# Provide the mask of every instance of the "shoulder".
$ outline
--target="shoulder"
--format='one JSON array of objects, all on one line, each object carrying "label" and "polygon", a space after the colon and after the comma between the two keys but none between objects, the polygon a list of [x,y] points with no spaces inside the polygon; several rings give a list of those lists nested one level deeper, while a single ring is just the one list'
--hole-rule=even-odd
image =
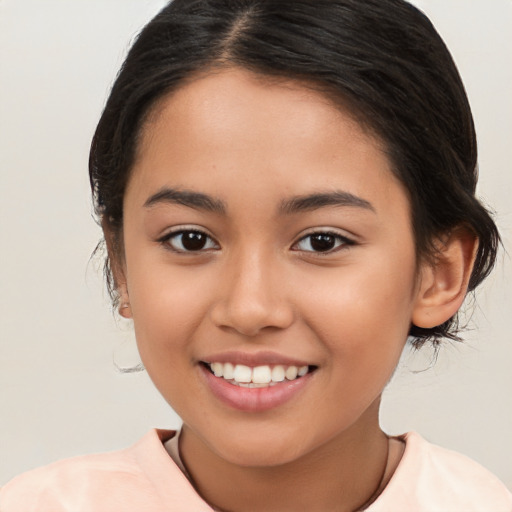
[{"label": "shoulder", "polygon": [[512,494],[499,479],[482,466],[471,459],[458,453],[427,442],[417,433],[412,432],[401,436],[406,444],[404,455],[394,475],[383,493],[370,509],[373,512],[389,510],[389,505],[393,504],[393,510],[398,512],[414,510],[418,512],[512,512]]},{"label": "shoulder", "polygon": [[[110,512],[114,510],[124,510],[122,512],[161,511],[164,503],[171,497],[174,501],[189,492],[190,485],[181,472],[167,455],[162,444],[162,439],[174,434],[170,431],[162,431],[152,430],[137,443],[131,447],[124,450],[107,453],[81,456],[63,460],[28,472],[16,477],[0,489],[0,511],[5,512]],[[158,482],[165,482],[165,488]],[[161,494],[168,493],[167,497]]]},{"label": "shoulder", "polygon": [[130,479],[136,481],[137,468],[130,463],[122,452],[117,453],[90,455],[63,460],[44,467],[38,468],[18,476],[6,484],[0,491],[0,505],[2,512],[18,511],[53,510],[58,511],[70,509],[67,503],[79,502],[94,496],[108,495],[107,489],[112,487],[119,488],[119,481],[128,483]]}]

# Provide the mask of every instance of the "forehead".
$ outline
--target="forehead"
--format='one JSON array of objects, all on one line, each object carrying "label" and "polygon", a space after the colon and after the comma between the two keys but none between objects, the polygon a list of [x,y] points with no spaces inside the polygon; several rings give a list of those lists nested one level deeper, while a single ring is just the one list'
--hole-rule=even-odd
[{"label": "forehead", "polygon": [[[314,84],[280,77],[272,77],[237,68],[215,68],[209,71],[201,73],[184,82],[179,88],[163,98],[152,109],[143,127],[140,148],[142,152],[151,138],[159,134],[169,118],[182,121],[180,128],[186,123],[187,129],[185,135],[207,135],[209,139],[216,136],[220,138],[232,135],[228,130],[239,132],[239,128],[247,128],[247,121],[250,120],[251,135],[271,139],[276,131],[285,132],[297,139],[306,138],[311,141],[311,135],[317,128],[325,128],[327,124],[335,125],[341,118],[347,128],[352,129],[352,136],[361,136],[380,146],[380,140],[364,130],[350,113],[341,97],[337,98],[335,103],[329,94],[319,92],[319,87]],[[325,139],[325,131],[320,134]]]},{"label": "forehead", "polygon": [[155,191],[160,186],[195,188],[199,187],[220,197],[227,196],[234,183],[245,183],[254,193],[259,189],[268,196],[268,186],[277,195],[309,193],[314,189],[344,188],[358,196],[386,194],[388,187],[402,188],[392,172],[390,162],[379,139],[371,135],[345,110],[334,104],[328,97],[300,82],[270,79],[239,69],[227,69],[206,74],[191,81],[159,102],[144,126],[131,182],[137,190]]}]

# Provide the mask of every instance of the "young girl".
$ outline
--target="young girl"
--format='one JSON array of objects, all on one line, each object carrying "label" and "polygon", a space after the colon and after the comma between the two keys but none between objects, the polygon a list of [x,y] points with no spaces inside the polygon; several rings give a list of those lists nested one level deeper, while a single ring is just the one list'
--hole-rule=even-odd
[{"label": "young girl", "polygon": [[115,83],[95,134],[90,155],[90,175],[95,205],[108,248],[107,276],[120,315],[132,319],[142,361],[157,388],[184,421],[180,432],[153,430],[128,450],[65,460],[17,477],[0,491],[0,511],[297,511],[512,511],[512,496],[497,479],[470,459],[429,444],[414,432],[391,438],[379,428],[379,400],[409,336],[416,347],[456,337],[457,313],[468,291],[474,290],[493,268],[499,237],[494,222],[476,198],[476,143],[472,117],[462,83],[447,49],[428,20],[412,6],[400,0],[175,0],[147,25],[134,44]]}]

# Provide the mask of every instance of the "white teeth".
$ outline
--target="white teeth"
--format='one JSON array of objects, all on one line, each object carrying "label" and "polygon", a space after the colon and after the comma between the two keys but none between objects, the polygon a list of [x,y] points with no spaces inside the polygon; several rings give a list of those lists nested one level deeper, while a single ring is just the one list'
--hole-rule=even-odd
[{"label": "white teeth", "polygon": [[277,365],[272,370],[272,381],[275,382],[280,382],[284,381],[285,377],[285,371],[283,366]]},{"label": "white teeth", "polygon": [[307,374],[308,372],[308,366],[303,366],[298,369],[298,376],[301,377]]},{"label": "white teeth", "polygon": [[297,377],[298,373],[298,368],[295,366],[290,366],[286,369],[285,376],[287,380],[293,380]]},{"label": "white teeth", "polygon": [[223,378],[227,380],[230,380],[234,378],[234,366],[230,363],[225,363],[223,366]]},{"label": "white teeth", "polygon": [[252,382],[258,384],[267,384],[271,382],[272,378],[272,373],[269,366],[259,366],[253,368]]},{"label": "white teeth", "polygon": [[224,363],[217,362],[208,364],[215,377],[221,377],[235,384],[250,388],[271,386],[276,384],[285,380],[292,381],[307,374],[309,369],[307,365],[302,367],[277,365],[271,368],[269,365],[265,365],[254,367],[239,364],[235,366],[231,363]]},{"label": "white teeth", "polygon": [[241,387],[254,388],[259,388],[268,387],[274,384],[276,384],[271,382],[269,383],[252,383],[254,382],[246,383],[241,383],[233,382],[233,384],[234,384]]},{"label": "white teeth", "polygon": [[236,382],[243,383],[247,383],[251,382],[252,378],[252,372],[251,368],[244,365],[236,365],[236,366],[234,370],[233,378]]},{"label": "white teeth", "polygon": [[211,369],[216,377],[222,377],[223,375],[223,364],[218,362],[211,364]]}]

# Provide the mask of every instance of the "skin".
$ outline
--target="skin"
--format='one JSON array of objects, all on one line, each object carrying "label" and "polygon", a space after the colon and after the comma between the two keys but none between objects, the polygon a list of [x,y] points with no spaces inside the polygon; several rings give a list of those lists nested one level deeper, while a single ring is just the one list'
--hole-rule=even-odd
[{"label": "skin", "polygon": [[[470,237],[453,237],[444,243],[446,256],[436,268],[417,263],[407,193],[391,172],[391,165],[378,140],[364,131],[352,118],[317,93],[296,82],[274,83],[239,69],[228,69],[199,77],[164,99],[147,123],[124,198],[124,254],[118,258],[117,280],[122,301],[130,304],[121,313],[133,319],[141,358],[155,385],[184,421],[180,452],[200,494],[211,504],[228,511],[354,510],[370,498],[379,487],[388,458],[388,438],[379,428],[378,415],[381,393],[395,368],[412,322],[425,327],[450,317],[462,302],[475,244]],[[308,384],[285,405],[258,413],[235,410],[216,398],[205,383],[199,363],[212,354],[231,350],[254,353],[265,350],[304,360],[317,367]],[[291,198],[335,191],[349,193],[372,206],[336,204],[289,213],[279,207]],[[225,206],[225,213],[162,200],[148,206],[148,200],[164,188],[204,193]],[[185,228],[203,231],[212,238],[205,250],[186,253],[175,250],[180,238],[161,240],[174,229]],[[351,240],[326,253],[311,252],[307,234],[325,230]],[[386,481],[399,460],[401,451],[392,445]]]}]

